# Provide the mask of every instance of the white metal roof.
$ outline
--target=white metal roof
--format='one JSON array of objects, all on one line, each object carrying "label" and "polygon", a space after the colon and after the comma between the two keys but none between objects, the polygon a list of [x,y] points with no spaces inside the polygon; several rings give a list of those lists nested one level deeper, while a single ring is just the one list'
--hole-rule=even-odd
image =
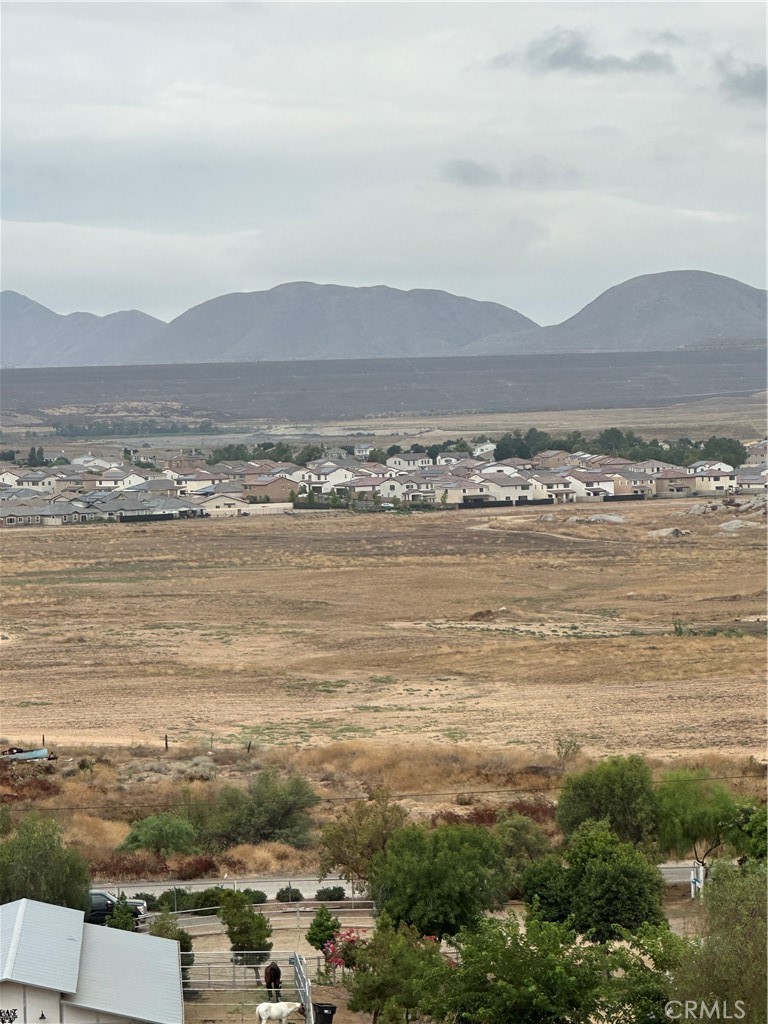
[{"label": "white metal roof", "polygon": [[21,984],[27,984],[64,993],[74,993],[77,989],[84,916],[84,912],[25,899],[0,906],[0,981],[11,981]]},{"label": "white metal roof", "polygon": [[82,952],[77,988],[74,994],[65,996],[63,1002],[125,1017],[150,1024],[184,1024],[184,1013],[178,943],[168,939],[86,924],[82,928]]}]

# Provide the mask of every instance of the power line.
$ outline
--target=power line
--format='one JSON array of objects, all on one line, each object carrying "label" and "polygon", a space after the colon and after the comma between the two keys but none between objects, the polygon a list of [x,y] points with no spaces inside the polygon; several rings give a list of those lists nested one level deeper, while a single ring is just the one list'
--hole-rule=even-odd
[{"label": "power line", "polygon": [[[393,800],[404,799],[416,799],[441,796],[457,797],[464,793],[474,796],[523,793],[536,795],[540,794],[544,795],[562,791],[566,786],[560,785],[545,788],[523,787],[508,787],[496,789],[476,789],[471,787],[461,790],[411,792],[394,793],[390,795]],[[156,803],[131,802],[116,803],[109,801],[109,808],[130,808],[167,811],[179,807],[178,802]],[[711,776],[705,779],[677,779],[675,783],[704,783],[715,781],[758,779],[762,777],[756,774],[750,775],[740,774],[724,776]],[[32,809],[42,812],[77,811],[104,811],[105,807],[96,805],[72,805],[74,806],[36,807]],[[320,797],[320,802],[331,803],[341,803],[365,801],[365,796],[346,796],[332,797]],[[651,783],[654,787],[663,784],[664,780],[656,780]]]}]

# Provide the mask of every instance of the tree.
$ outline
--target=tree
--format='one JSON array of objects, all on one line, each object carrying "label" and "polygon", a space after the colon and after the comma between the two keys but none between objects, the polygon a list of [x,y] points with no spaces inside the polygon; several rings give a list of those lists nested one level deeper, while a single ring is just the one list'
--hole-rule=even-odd
[{"label": "tree", "polygon": [[518,430],[513,434],[507,433],[502,436],[497,443],[494,453],[494,457],[495,461],[500,461],[511,458],[519,458],[528,459],[532,456],[530,447],[522,437]]},{"label": "tree", "polygon": [[622,937],[624,931],[635,933],[645,924],[659,925],[665,922],[663,910],[664,881],[658,869],[642,851],[629,843],[624,843],[609,829],[607,821],[598,822],[586,821],[574,834],[567,848],[569,888],[571,893],[570,912],[574,927],[591,940],[602,942]]},{"label": "tree", "polygon": [[272,943],[269,938],[273,929],[264,914],[254,911],[246,892],[228,891],[222,894],[222,905],[218,913],[222,920],[234,954],[234,962],[254,968],[258,980],[258,966],[266,960],[272,948]]},{"label": "tree", "polygon": [[253,455],[253,451],[244,444],[231,444],[225,446],[213,449],[206,461],[207,464],[212,465],[222,462],[243,461],[249,461]]},{"label": "tree", "polygon": [[604,948],[579,943],[577,934],[566,926],[531,918],[523,931],[515,916],[511,913],[506,919],[483,919],[476,929],[462,931],[454,942],[458,954],[458,962],[439,960],[423,975],[421,1007],[436,1022],[482,1022],[486,1024],[510,1024],[513,1020],[540,1024],[588,1024],[599,1015],[609,963]]},{"label": "tree", "polygon": [[688,999],[711,1004],[718,1001],[721,1011],[726,1004],[733,1019],[741,1019],[750,1024],[766,1024],[766,1007],[768,1003],[766,988],[765,956],[768,937],[766,930],[766,866],[764,862],[751,864],[743,868],[723,863],[714,866],[710,880],[704,887],[701,901],[702,917],[700,938],[688,942],[680,964],[673,972],[673,997],[683,1002]]},{"label": "tree", "polygon": [[657,791],[659,806],[659,843],[663,852],[683,857],[693,851],[695,859],[706,866],[708,858],[720,850],[734,833],[734,823],[738,817],[738,805],[731,791],[720,783],[712,780],[707,769],[675,769],[665,773]]},{"label": "tree", "polygon": [[747,452],[743,445],[737,440],[732,438],[712,436],[704,443],[701,454],[704,458],[722,461],[733,467],[741,466],[747,458]]},{"label": "tree", "polygon": [[27,465],[30,467],[34,467],[38,466],[37,452],[34,446],[29,449],[30,450],[29,454],[27,458]]},{"label": "tree", "polygon": [[388,457],[387,453],[380,448],[373,448],[368,452],[367,462],[372,463],[385,464]]},{"label": "tree", "polygon": [[528,865],[546,854],[549,849],[549,842],[545,833],[534,821],[525,815],[513,811],[501,813],[495,825],[493,831],[501,843],[510,873],[511,890],[510,895],[519,895],[522,873]]},{"label": "tree", "polygon": [[439,944],[434,937],[422,937],[416,929],[402,923],[397,928],[386,915],[381,915],[371,941],[360,946],[355,959],[355,967],[345,978],[345,984],[350,992],[349,1009],[354,1012],[365,1012],[373,1015],[373,1020],[402,1021],[409,1019],[406,1015],[418,1007],[421,999],[422,978],[431,969],[436,968],[441,958]]},{"label": "tree", "polygon": [[316,445],[308,444],[301,448],[294,456],[294,461],[297,465],[306,466],[308,462],[321,458],[323,454],[322,448]]},{"label": "tree", "polygon": [[446,825],[429,830],[416,825],[402,827],[391,836],[384,850],[372,859],[370,877],[370,891],[377,909],[388,914],[396,925],[402,921],[417,928],[420,933],[440,936],[456,934],[461,928],[476,926],[485,911],[499,905],[508,888],[509,879],[501,842],[487,830],[471,825]]},{"label": "tree", "polygon": [[117,900],[112,914],[106,920],[106,926],[120,930],[133,931],[135,928],[135,920],[124,893],[121,893]]},{"label": "tree", "polygon": [[199,852],[199,844],[196,831],[189,819],[177,813],[166,812],[152,815],[133,823],[131,831],[122,844],[121,849],[128,850],[146,849],[164,856],[174,853],[191,854]]},{"label": "tree", "polygon": [[408,816],[404,808],[392,800],[388,791],[380,789],[373,792],[369,800],[355,801],[347,806],[336,821],[323,827],[320,840],[320,877],[324,878],[335,868],[355,891],[362,892],[366,889],[373,857],[384,850],[388,841],[395,831],[406,823]]},{"label": "tree", "polygon": [[308,811],[318,802],[318,798],[307,781],[298,775],[282,780],[274,770],[266,770],[259,773],[246,790],[231,786],[222,786],[209,800],[192,796],[189,790],[183,794],[182,811],[195,826],[200,842],[207,850],[214,852],[239,843],[284,842],[297,847],[309,845],[311,821]]},{"label": "tree", "polygon": [[309,945],[321,951],[326,943],[332,940],[335,934],[339,931],[341,926],[338,918],[334,916],[326,906],[321,906],[315,913],[305,937]]},{"label": "tree", "polygon": [[608,819],[611,829],[620,839],[650,847],[655,837],[658,825],[658,804],[650,769],[644,759],[637,755],[611,757],[580,774],[567,777],[560,796],[556,815],[557,823],[567,838],[585,821]]},{"label": "tree", "polygon": [[766,860],[768,852],[768,828],[767,809],[765,805],[753,810],[741,827],[748,840],[745,847],[745,852],[748,857],[758,860]]},{"label": "tree", "polygon": [[641,851],[629,843],[623,843],[610,829],[607,821],[586,821],[575,832],[566,850],[568,867],[553,857],[542,858],[524,872],[522,880],[523,897],[533,914],[544,920],[570,923],[582,934],[593,941],[603,942],[623,936],[624,932],[636,933],[644,924],[664,924],[662,904],[664,885],[660,872]]},{"label": "tree", "polygon": [[15,832],[0,844],[0,905],[24,898],[75,909],[88,910],[90,879],[88,864],[79,851],[65,847],[59,825],[54,821],[35,814],[28,814],[19,824]]},{"label": "tree", "polygon": [[398,444],[392,444],[386,451],[387,457],[392,457],[395,455],[402,453],[403,449]]},{"label": "tree", "polygon": [[159,937],[173,940],[179,943],[182,981],[183,989],[189,988],[189,978],[190,968],[194,962],[193,942],[189,933],[178,925],[177,921],[168,909],[163,909],[161,913],[152,920],[149,929],[150,934]]}]

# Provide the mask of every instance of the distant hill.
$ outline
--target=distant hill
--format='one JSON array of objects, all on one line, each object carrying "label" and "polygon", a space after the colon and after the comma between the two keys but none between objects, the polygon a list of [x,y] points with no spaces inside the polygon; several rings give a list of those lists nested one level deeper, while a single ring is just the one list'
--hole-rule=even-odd
[{"label": "distant hill", "polygon": [[201,363],[454,356],[540,352],[601,352],[646,351],[764,343],[766,327],[766,292],[722,276],[699,271],[673,271],[634,278],[608,290],[563,324],[543,328],[513,309],[491,302],[483,302],[432,290],[403,291],[383,286],[356,288],[300,282],[281,285],[266,291],[225,295],[197,305],[167,324],[139,311],[125,311],[101,317],[88,313],[58,314],[16,292],[1,293],[2,365],[21,367]]},{"label": "distant hill", "polygon": [[109,365],[138,362],[133,358],[121,359],[122,352],[133,354],[166,327],[164,322],[136,310],[113,313],[102,317],[85,312],[60,315],[14,291],[3,291],[0,297],[0,338],[2,342],[2,365],[23,367]]},{"label": "distant hill", "polygon": [[515,352],[602,352],[666,350],[766,342],[766,291],[757,289],[730,278],[702,271],[671,271],[636,277],[607,290],[569,319],[560,324],[513,335],[498,334],[481,340],[472,350],[472,355]]},{"label": "distant hill", "polygon": [[140,361],[183,362],[362,358],[460,355],[470,345],[489,333],[511,334],[537,326],[534,321],[502,305],[459,297],[441,291],[423,290],[402,291],[384,286],[357,288],[299,282],[281,285],[267,291],[231,294],[212,299],[185,312],[168,325],[157,348],[147,344]]}]

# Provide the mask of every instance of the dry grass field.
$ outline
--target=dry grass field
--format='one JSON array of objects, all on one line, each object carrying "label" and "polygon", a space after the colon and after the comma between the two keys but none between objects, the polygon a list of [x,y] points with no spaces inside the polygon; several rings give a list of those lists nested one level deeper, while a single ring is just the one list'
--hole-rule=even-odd
[{"label": "dry grass field", "polygon": [[[157,749],[166,733],[174,750],[183,745],[219,751],[269,748],[273,759],[321,774],[358,759],[396,791],[461,783],[446,764],[451,749],[552,753],[559,734],[574,730],[591,756],[634,751],[661,758],[764,756],[764,636],[765,592],[763,531],[718,529],[728,515],[680,516],[691,502],[656,502],[612,506],[628,520],[621,524],[572,523],[568,517],[601,511],[587,505],[555,510],[556,521],[543,522],[537,509],[366,515],[320,512],[229,520],[8,531],[4,536],[4,589],[2,734],[9,743],[46,743],[63,754],[91,746],[142,744]],[[651,538],[648,531],[671,526],[693,531],[675,541]],[[409,755],[416,748],[437,753],[421,757],[416,781]]]}]

